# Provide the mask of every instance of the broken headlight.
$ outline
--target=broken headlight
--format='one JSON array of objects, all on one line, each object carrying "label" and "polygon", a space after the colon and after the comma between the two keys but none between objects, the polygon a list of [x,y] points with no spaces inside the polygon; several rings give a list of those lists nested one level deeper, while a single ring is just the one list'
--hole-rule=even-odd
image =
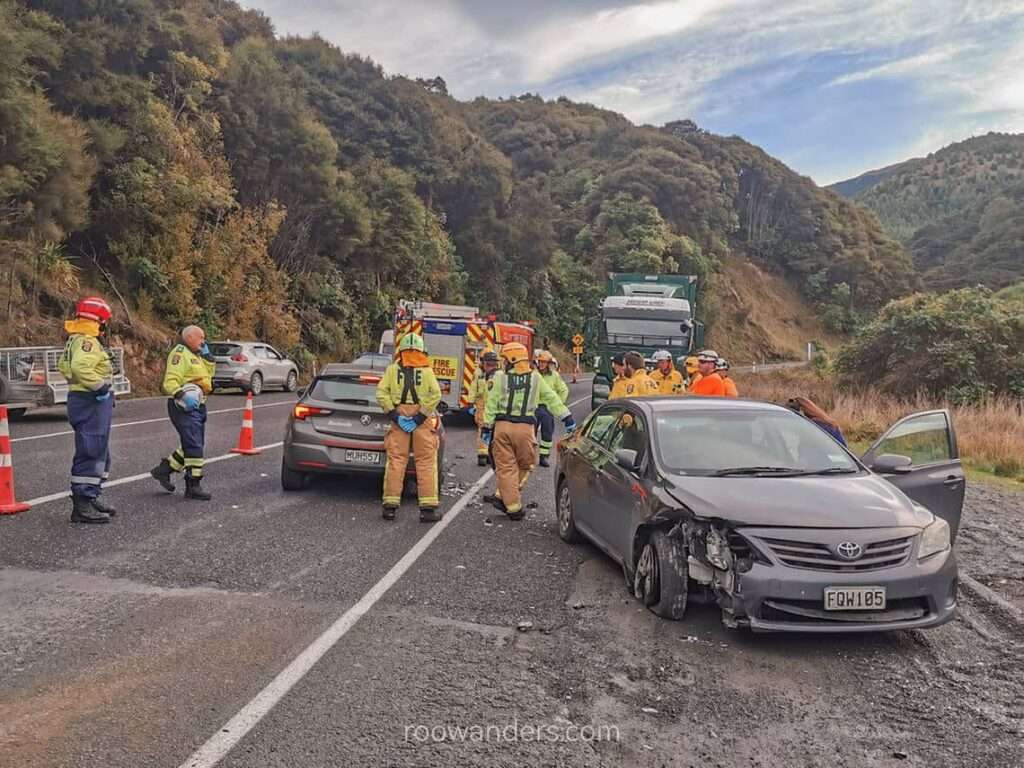
[{"label": "broken headlight", "polygon": [[918,553],[919,561],[950,549],[950,530],[947,522],[941,518],[936,517],[933,522],[924,529],[921,535],[921,540]]},{"label": "broken headlight", "polygon": [[727,570],[731,567],[732,561],[732,554],[730,550],[726,536],[720,532],[715,528],[709,528],[706,534],[705,540],[706,558],[709,563],[720,570]]}]

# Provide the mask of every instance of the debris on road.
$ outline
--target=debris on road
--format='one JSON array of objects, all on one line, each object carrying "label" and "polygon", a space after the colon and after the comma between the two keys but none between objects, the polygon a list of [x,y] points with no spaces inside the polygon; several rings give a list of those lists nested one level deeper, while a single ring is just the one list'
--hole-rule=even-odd
[{"label": "debris on road", "polygon": [[533,622],[529,621],[522,621],[517,624],[517,630],[521,632],[526,632],[532,629],[534,626]]}]

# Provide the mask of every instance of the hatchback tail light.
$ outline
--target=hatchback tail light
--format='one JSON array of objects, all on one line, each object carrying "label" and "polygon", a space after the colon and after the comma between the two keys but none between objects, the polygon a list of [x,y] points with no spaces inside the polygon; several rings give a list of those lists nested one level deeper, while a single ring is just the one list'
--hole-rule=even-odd
[{"label": "hatchback tail light", "polygon": [[331,411],[326,409],[319,408],[302,404],[297,404],[293,410],[293,415],[296,420],[305,420],[308,416],[330,415]]},{"label": "hatchback tail light", "polygon": [[368,375],[361,375],[358,379],[360,383],[365,384],[378,384],[382,378],[380,376]]},{"label": "hatchback tail light", "polygon": [[230,357],[231,361],[238,363],[246,363],[250,360],[248,358],[245,354],[239,353]]}]

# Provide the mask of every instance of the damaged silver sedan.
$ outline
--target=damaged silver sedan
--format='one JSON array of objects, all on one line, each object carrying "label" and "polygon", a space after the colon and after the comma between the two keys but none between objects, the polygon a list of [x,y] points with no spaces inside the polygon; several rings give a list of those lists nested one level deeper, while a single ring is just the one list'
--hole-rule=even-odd
[{"label": "damaged silver sedan", "polygon": [[570,543],[584,536],[620,563],[635,597],[661,617],[682,620],[690,602],[718,603],[726,626],[757,631],[848,632],[934,627],[953,619],[957,606],[957,567],[952,547],[961,514],[965,482],[949,412],[935,411],[911,415],[897,423],[860,459],[813,423],[785,408],[761,402],[711,398],[616,399],[593,412],[578,433],[559,444],[555,484],[559,534]]}]

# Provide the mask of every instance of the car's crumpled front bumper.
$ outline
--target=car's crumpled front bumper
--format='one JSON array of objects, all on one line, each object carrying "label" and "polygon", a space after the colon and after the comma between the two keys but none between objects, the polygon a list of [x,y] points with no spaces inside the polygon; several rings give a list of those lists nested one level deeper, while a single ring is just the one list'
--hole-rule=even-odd
[{"label": "car's crumpled front bumper", "polygon": [[[934,627],[952,620],[956,613],[958,572],[955,554],[950,550],[919,561],[917,555],[920,537],[914,536],[904,562],[890,567],[858,571],[823,570],[787,565],[764,540],[781,537],[778,529],[740,529],[736,532],[756,548],[762,557],[750,559],[736,568],[732,590],[718,590],[718,598],[727,624],[749,628],[757,632],[800,632],[833,633],[865,632]],[[824,594],[827,587],[850,587],[855,586],[885,587],[886,592],[886,610],[845,611],[825,610]],[[828,532],[823,537],[840,540],[865,536],[863,532]],[[876,533],[865,538],[879,538]]]}]

